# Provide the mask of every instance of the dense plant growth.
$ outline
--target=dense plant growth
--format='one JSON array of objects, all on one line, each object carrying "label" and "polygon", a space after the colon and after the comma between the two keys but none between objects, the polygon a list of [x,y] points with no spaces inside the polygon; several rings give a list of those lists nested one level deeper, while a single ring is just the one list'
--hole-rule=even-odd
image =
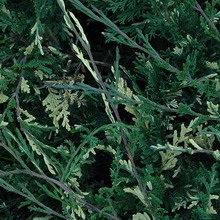
[{"label": "dense plant growth", "polygon": [[220,4],[218,0],[212,0],[203,2],[191,0],[155,0],[119,0],[115,1],[77,0],[7,0],[0,0],[0,166],[0,219],[121,219],[146,220],[190,219],[200,220],[220,218],[220,183],[219,179],[220,159],[220,50],[220,34],[219,30]]}]

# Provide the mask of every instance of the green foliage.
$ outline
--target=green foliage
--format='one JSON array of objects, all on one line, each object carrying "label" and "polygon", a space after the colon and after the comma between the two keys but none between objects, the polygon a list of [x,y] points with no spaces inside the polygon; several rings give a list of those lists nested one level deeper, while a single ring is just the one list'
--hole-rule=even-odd
[{"label": "green foliage", "polygon": [[219,172],[220,150],[220,76],[220,64],[219,1],[213,0],[200,4],[196,1],[123,0],[115,1],[42,0],[32,1],[25,0],[11,1],[0,0],[0,149],[0,216],[5,219],[105,219],[160,220],[179,219],[212,220],[219,218],[220,202]]}]

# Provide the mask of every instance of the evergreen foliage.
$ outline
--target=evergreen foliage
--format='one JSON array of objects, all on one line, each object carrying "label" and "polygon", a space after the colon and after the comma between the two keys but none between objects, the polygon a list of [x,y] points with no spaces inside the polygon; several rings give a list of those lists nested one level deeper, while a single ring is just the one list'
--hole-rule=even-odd
[{"label": "evergreen foliage", "polygon": [[220,163],[220,75],[220,27],[219,23],[220,11],[220,4],[218,0],[212,0],[203,2],[191,0],[178,1],[164,0],[121,0],[113,1],[81,0],[34,0],[0,0],[0,176],[0,219],[32,219],[36,220],[59,219],[98,219],[167,220],[171,219],[214,220],[220,218]]}]

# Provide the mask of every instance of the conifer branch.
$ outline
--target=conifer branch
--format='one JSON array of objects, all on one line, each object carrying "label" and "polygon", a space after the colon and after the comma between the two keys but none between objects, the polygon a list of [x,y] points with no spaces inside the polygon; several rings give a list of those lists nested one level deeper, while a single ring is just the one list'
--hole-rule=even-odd
[{"label": "conifer branch", "polygon": [[184,148],[180,147],[168,146],[170,145],[166,146],[155,146],[153,145],[149,147],[153,150],[159,151],[168,150],[180,152],[185,153],[194,154],[198,154],[200,153],[212,155],[215,151],[206,149],[196,149],[194,150],[190,148]]},{"label": "conifer branch", "polygon": [[[20,117],[21,112],[20,111],[20,106],[19,95],[21,87],[22,79],[25,71],[26,70],[22,69],[20,75],[19,73],[19,78],[17,86],[15,91],[13,95],[15,97],[16,103],[16,114],[18,120]],[[21,66],[25,64],[27,60],[27,56],[26,56],[21,60],[20,64]]]},{"label": "conifer branch", "polygon": [[213,21],[211,20],[210,19],[206,14],[198,2],[197,0],[195,3],[196,7],[194,8],[201,13],[201,14],[212,28],[214,29],[218,36],[220,36],[220,34]]},{"label": "conifer branch", "polygon": [[[51,214],[60,218],[67,220],[72,220],[69,218],[67,218],[63,215],[55,211],[42,203],[37,199],[34,196],[34,195],[28,193],[24,193],[20,190],[18,190],[9,183],[5,182],[4,184],[4,180],[0,178],[0,183],[1,182],[3,182],[4,186],[2,187],[5,188],[7,190],[17,194],[35,203],[40,207],[44,209],[48,214]],[[16,173],[16,171],[18,171],[17,174],[20,174],[19,170],[14,171],[1,171],[0,169],[0,177],[2,176],[2,177],[10,175]]]},{"label": "conifer branch", "polygon": [[[114,103],[114,100],[112,100],[112,97],[117,97],[121,98],[120,103],[124,104],[125,103],[129,103],[135,105],[147,105],[154,108],[156,110],[164,112],[173,113],[179,113],[178,107],[176,108],[172,108],[165,105],[162,105],[142,96],[139,98],[142,100],[137,100],[130,98],[123,94],[115,90],[109,86],[105,84],[106,89],[96,88],[83,83],[78,83],[77,81],[77,83],[73,85],[63,84],[46,84],[38,89],[48,88],[61,89],[65,89],[77,91],[81,90],[86,92],[90,91],[92,95],[92,93],[98,94],[102,94],[102,93],[110,96],[108,100],[110,104],[111,103]],[[218,118],[211,117],[210,115],[206,115],[193,111],[189,109],[191,111],[184,114],[189,115],[197,117],[204,117],[208,119],[206,120],[213,121],[220,121],[220,119]]]},{"label": "conifer branch", "polygon": [[7,152],[8,150],[8,153],[12,155],[17,161],[21,161],[18,159],[21,159],[17,157],[17,155],[13,152],[14,151],[10,149],[5,143],[1,142],[0,141],[0,146],[3,147]]},{"label": "conifer branch", "polygon": [[15,55],[10,55],[0,61],[0,63],[3,63],[15,57]]},{"label": "conifer branch", "polygon": [[[128,138],[123,128],[120,128],[122,140],[129,160],[130,160],[132,168],[133,175],[135,178],[137,182],[141,192],[145,199],[152,216],[155,220],[156,220],[156,216],[155,216],[154,212],[151,207],[151,203],[148,201],[148,197],[146,191],[146,189],[140,178],[140,177],[136,168],[135,162],[132,154],[128,144]],[[87,47],[83,49],[85,49],[88,55],[94,69],[97,75],[98,79],[98,83],[103,91],[105,91],[105,92],[107,99],[111,99],[111,96],[105,84],[102,79],[102,77],[94,60],[93,56],[91,52],[91,48],[89,47]],[[122,122],[120,114],[119,114],[117,106],[114,103],[110,102],[110,105],[113,111],[116,118],[117,122],[121,123]]]},{"label": "conifer branch", "polygon": [[148,47],[151,49],[146,49],[146,48],[140,45],[135,41],[133,40],[116,25],[110,20],[100,11],[97,8],[93,7],[93,9],[102,17],[100,17],[88,8],[83,5],[80,1],[76,0],[70,0],[71,3],[81,11],[87,15],[95,20],[104,24],[108,27],[115,31],[120,35],[124,37],[131,46],[132,47],[142,51],[143,52],[149,55],[158,62],[164,65],[164,67],[163,68],[168,70],[168,71],[176,73],[181,71],[178,69],[165,61],[148,42]]},{"label": "conifer branch", "polygon": [[105,216],[113,220],[119,220],[119,218],[110,214],[106,212],[102,212],[102,210],[95,206],[87,202],[80,197],[72,191],[72,189],[67,186],[63,183],[55,179],[48,177],[49,176],[39,174],[33,171],[24,169],[24,170],[3,171],[0,171],[0,175],[1,177],[8,176],[12,174],[24,174],[36,177],[37,178],[45,180],[56,185],[60,188],[66,192],[84,206],[91,210],[96,212],[101,213]]},{"label": "conifer branch", "polygon": [[[206,1],[201,5],[200,1],[162,1],[140,1],[132,0],[102,1],[92,0],[22,1],[2,0],[0,4],[0,24],[1,28],[0,51],[0,165],[0,187],[12,193],[6,196],[0,193],[0,211],[2,218],[7,218],[9,212],[12,218],[26,219],[40,217],[56,218],[69,220],[78,218],[87,219],[150,219],[154,220],[170,218],[178,219],[184,210],[190,220],[197,215],[206,218],[215,217],[220,207],[218,203],[220,192],[218,175],[220,155],[219,147],[220,119],[219,96],[220,92],[219,65],[219,42],[220,37],[218,5],[218,0]],[[99,34],[106,36],[106,42],[98,40]],[[17,194],[17,207],[13,201],[13,192]],[[119,46],[114,57],[115,49],[112,45]],[[181,180],[177,185],[175,180]],[[203,31],[197,34],[202,27]]]},{"label": "conifer branch", "polygon": [[[99,71],[92,54],[90,44],[85,42],[85,39],[82,38],[76,29],[73,25],[71,25],[71,29],[74,33],[81,44],[85,50],[88,56],[94,70],[96,74],[96,78],[95,79],[99,86],[104,92],[106,96],[110,101],[111,97],[111,96],[105,84],[102,79],[102,77]],[[128,145],[128,141],[127,140],[128,138],[123,128],[120,128],[121,135],[124,146],[127,153],[128,159],[130,160],[132,168],[133,175],[135,178],[138,184],[139,188],[149,207],[148,207],[151,211],[151,215],[156,219],[153,212],[151,208],[151,204],[148,201],[146,190],[143,183],[142,182],[137,171],[133,156],[130,149]],[[122,121],[118,110],[116,105],[111,102],[109,103],[114,114],[117,122],[121,123]],[[68,170],[71,163],[72,157],[70,161],[69,161],[64,173],[67,173],[67,169]],[[122,32],[121,33],[121,34],[131,41],[132,41],[129,37]],[[65,16],[68,16],[65,10],[65,8],[62,8],[63,13],[64,11]],[[118,27],[113,24],[113,26]]]}]

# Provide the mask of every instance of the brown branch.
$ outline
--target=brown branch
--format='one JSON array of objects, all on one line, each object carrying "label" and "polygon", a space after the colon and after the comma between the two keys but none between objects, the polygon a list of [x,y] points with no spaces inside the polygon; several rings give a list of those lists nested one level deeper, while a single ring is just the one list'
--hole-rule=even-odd
[{"label": "brown branch", "polygon": [[69,194],[80,203],[84,206],[93,211],[100,213],[109,218],[113,220],[120,220],[119,218],[110,214],[106,212],[102,212],[99,208],[89,203],[82,199],[72,191],[73,190],[61,182],[55,179],[48,177],[49,176],[39,174],[33,171],[24,169],[25,170],[17,170],[5,172],[0,172],[0,176],[7,176],[13,174],[24,174],[36,177],[36,178],[43,179],[51,183],[53,183],[58,186],[58,187],[62,189]]}]

